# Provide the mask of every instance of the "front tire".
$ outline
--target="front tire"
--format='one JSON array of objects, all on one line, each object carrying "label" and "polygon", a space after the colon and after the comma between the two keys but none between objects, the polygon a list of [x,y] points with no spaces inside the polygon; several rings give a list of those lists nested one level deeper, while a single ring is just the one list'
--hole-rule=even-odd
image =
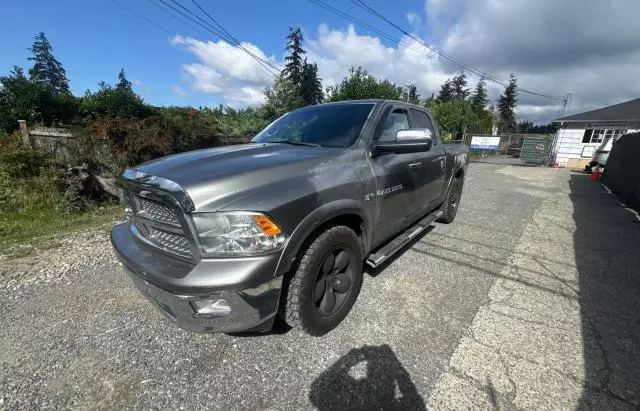
[{"label": "front tire", "polygon": [[335,226],[323,232],[307,247],[288,284],[284,290],[284,319],[290,326],[300,328],[311,336],[321,336],[335,328],[346,316],[353,306],[358,295],[362,284],[362,266],[363,262],[362,249],[359,237],[347,226]]},{"label": "front tire", "polygon": [[459,178],[455,178],[452,182],[446,195],[444,203],[441,209],[443,212],[442,216],[436,221],[447,224],[453,222],[456,216],[462,192],[462,182]]}]

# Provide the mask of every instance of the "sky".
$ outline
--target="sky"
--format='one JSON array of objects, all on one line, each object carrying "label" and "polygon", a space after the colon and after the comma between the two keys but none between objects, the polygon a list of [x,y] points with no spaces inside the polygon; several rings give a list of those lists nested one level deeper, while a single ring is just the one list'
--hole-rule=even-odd
[{"label": "sky", "polygon": [[[503,82],[514,72],[521,88],[546,95],[563,97],[572,93],[565,115],[572,114],[640,97],[640,23],[640,0],[407,0],[399,2],[384,0],[363,0],[370,6],[420,41],[415,40],[352,2],[345,0],[322,0],[382,32],[384,36],[324,9],[308,0],[238,0],[234,1],[198,0],[199,4],[249,50],[277,67],[282,67],[285,51],[285,38],[291,26],[302,27],[308,59],[318,64],[320,76],[325,86],[338,83],[352,66],[361,66],[376,76],[402,84],[415,83],[424,99],[437,91],[446,79],[460,72],[460,68],[447,62],[447,56]],[[238,108],[261,104],[264,100],[263,91],[275,78],[247,54],[179,15],[181,22],[158,0],[0,0],[0,74],[7,74],[14,65],[29,68],[29,49],[37,32],[44,31],[53,46],[55,55],[65,68],[74,94],[81,95],[88,89],[95,90],[100,80],[115,84],[119,70],[124,69],[136,92],[151,104],[205,106],[223,104]],[[543,123],[559,117],[563,101],[520,92],[516,113],[519,119]],[[500,84],[488,82],[489,96],[494,103],[504,87]],[[192,0],[175,0],[207,21],[208,17],[195,6]],[[469,74],[469,86],[473,88],[479,77]]]}]

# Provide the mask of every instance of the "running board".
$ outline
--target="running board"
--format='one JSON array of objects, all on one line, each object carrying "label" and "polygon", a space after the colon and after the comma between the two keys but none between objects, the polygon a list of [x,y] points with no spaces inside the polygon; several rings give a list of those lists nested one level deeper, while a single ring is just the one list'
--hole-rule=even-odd
[{"label": "running board", "polygon": [[410,241],[425,230],[436,220],[444,214],[441,210],[437,210],[422,219],[410,227],[374,253],[370,254],[366,260],[367,264],[374,268],[378,267]]}]

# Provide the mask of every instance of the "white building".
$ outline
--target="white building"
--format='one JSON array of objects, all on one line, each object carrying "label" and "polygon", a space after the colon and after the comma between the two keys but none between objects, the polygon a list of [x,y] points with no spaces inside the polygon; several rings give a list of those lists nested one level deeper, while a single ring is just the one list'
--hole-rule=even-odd
[{"label": "white building", "polygon": [[623,134],[640,130],[640,98],[618,104],[557,119],[552,122],[559,125],[553,150],[558,165],[562,167],[583,168],[590,160],[596,148],[607,138],[617,138]]}]

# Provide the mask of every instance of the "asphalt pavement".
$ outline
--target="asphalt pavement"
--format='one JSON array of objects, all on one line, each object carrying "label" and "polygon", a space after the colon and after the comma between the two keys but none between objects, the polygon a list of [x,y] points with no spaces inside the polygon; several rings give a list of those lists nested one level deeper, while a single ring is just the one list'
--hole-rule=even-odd
[{"label": "asphalt pavement", "polygon": [[[566,170],[486,164],[471,164],[457,218],[451,225],[438,224],[382,268],[365,274],[363,288],[353,310],[336,330],[321,338],[309,337],[296,330],[257,335],[213,335],[188,333],[172,326],[138,293],[113,256],[105,234],[98,234],[82,241],[95,247],[86,259],[57,276],[29,276],[28,262],[13,260],[0,261],[0,409],[68,408],[97,409],[492,409],[637,408],[640,404],[640,283],[638,279],[640,227],[635,216],[619,206],[609,194],[587,176]],[[48,259],[75,255],[72,241],[32,264],[46,264]],[[25,275],[8,277],[11,266],[20,266]]]}]

